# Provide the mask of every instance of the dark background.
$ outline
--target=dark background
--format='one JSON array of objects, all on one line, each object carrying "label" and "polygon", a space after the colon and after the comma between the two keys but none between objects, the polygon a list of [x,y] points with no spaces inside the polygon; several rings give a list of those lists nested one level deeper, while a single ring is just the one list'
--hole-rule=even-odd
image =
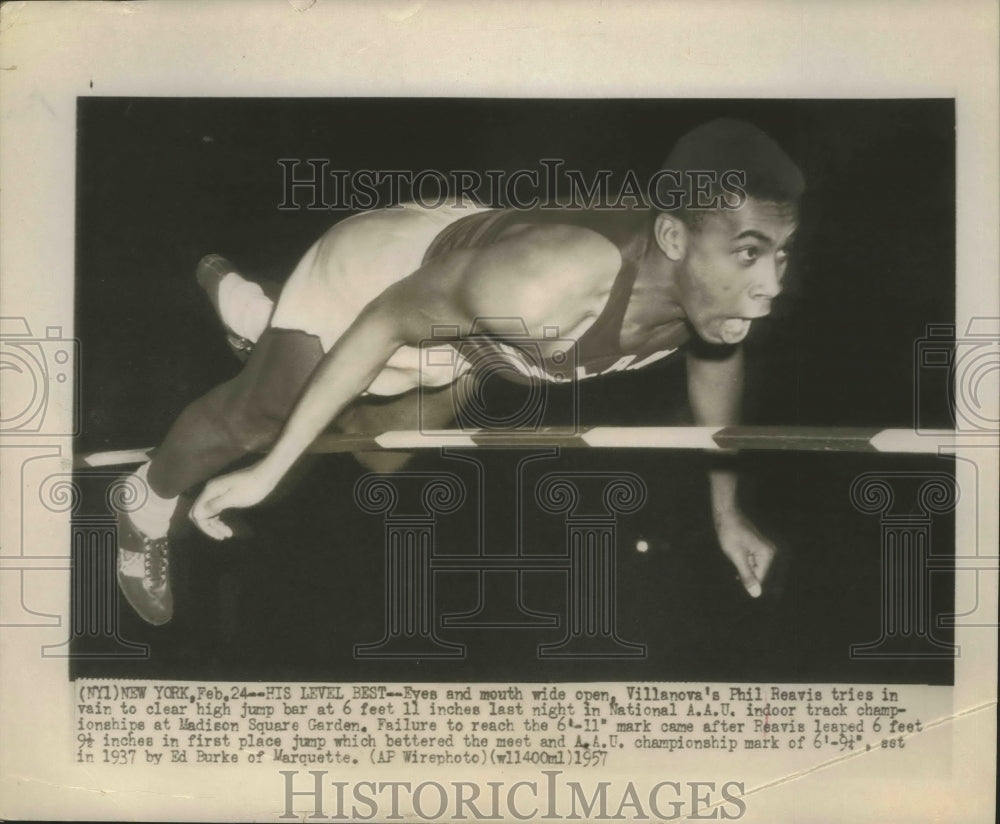
[{"label": "dark background", "polygon": [[[472,100],[267,100],[87,98],[79,101],[76,331],[82,347],[82,427],[77,452],[154,445],[188,402],[237,371],[215,316],[193,279],[194,264],[205,252],[223,253],[250,275],[282,281],[308,246],[345,211],[282,210],[282,158],[326,158],[337,169],[537,169],[541,158],[558,158],[588,176],[606,167],[618,182],[629,168],[642,180],[657,169],[677,136],[719,115],[746,118],[770,133],[802,167],[808,186],[788,287],[769,320],[756,324],[748,343],[747,421],[766,424],[895,427],[950,427],[945,373],[913,369],[915,347],[929,325],[954,319],[954,106],[951,100],[860,101]],[[560,629],[440,630],[441,637],[469,645],[466,660],[455,662],[356,662],[352,645],[382,637],[382,519],[359,512],[349,493],[361,471],[349,456],[308,461],[294,490],[244,516],[254,537],[219,546],[182,527],[175,542],[176,616],[166,628],[147,627],[122,603],[122,633],[152,645],[149,661],[78,661],[73,674],[185,678],[483,680],[612,679],[810,681],[951,683],[951,660],[851,660],[847,647],[879,637],[881,546],[879,516],[857,513],[848,497],[851,481],[863,471],[951,471],[950,461],[930,457],[764,454],[743,457],[745,506],[784,550],[766,597],[754,602],[743,594],[716,545],[708,513],[704,458],[691,454],[589,452],[563,455],[558,468],[636,471],[650,486],[646,508],[620,520],[619,623],[622,636],[648,645],[645,661],[538,661],[534,646],[561,638]],[[583,383],[578,413],[585,424],[645,425],[686,422],[682,357],[635,373]],[[560,612],[562,582],[548,572],[525,575],[526,595],[539,610]],[[467,573],[437,576],[442,609],[474,607],[475,579]],[[439,550],[468,551],[469,527],[462,512],[442,521]],[[932,578],[935,613],[950,611],[954,576],[946,572]],[[949,516],[934,521],[933,553],[952,553],[954,528]],[[558,516],[540,516],[529,551],[562,551],[545,542]],[[435,455],[423,455],[413,468],[465,470]],[[631,549],[640,535],[652,544],[645,555]],[[485,455],[500,473],[510,456]]]}]

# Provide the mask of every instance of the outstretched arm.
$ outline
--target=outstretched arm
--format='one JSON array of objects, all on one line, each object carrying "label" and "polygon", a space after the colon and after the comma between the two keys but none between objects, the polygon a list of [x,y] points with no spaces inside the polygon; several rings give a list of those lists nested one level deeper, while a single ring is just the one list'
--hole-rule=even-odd
[{"label": "outstretched arm", "polygon": [[585,318],[594,293],[618,269],[617,251],[597,235],[550,232],[543,236],[526,232],[479,250],[459,250],[436,260],[390,287],[369,305],[321,361],[271,451],[258,464],[210,481],[191,509],[191,519],[208,535],[221,540],[233,534],[219,516],[224,510],[253,506],[267,496],[300,456],[349,403],[368,387],[394,352],[402,345],[415,345],[428,336],[434,324],[446,323],[468,328],[473,318],[520,317],[533,333],[548,324],[564,329],[576,328]]},{"label": "outstretched arm", "polygon": [[[716,469],[709,473],[712,514],[721,548],[736,568],[743,586],[751,596],[758,597],[762,591],[762,584],[775,553],[775,546],[762,536],[740,511],[737,502],[737,474],[731,470]],[[687,359],[689,399],[696,426],[723,426],[739,423],[743,390],[744,358],[742,348],[738,346],[726,351],[708,354],[689,350]]]}]

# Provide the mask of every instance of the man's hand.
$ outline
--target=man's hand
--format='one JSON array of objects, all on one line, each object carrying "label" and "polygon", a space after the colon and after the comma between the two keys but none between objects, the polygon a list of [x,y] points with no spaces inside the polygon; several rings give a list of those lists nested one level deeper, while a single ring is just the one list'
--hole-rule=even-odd
[{"label": "man's hand", "polygon": [[719,542],[723,552],[736,567],[741,584],[752,597],[757,598],[762,594],[762,585],[776,553],[776,547],[772,542],[762,536],[749,520],[737,509],[726,515],[716,518],[716,529]]},{"label": "man's hand", "polygon": [[189,516],[202,532],[216,540],[223,540],[232,537],[232,529],[222,521],[220,515],[225,510],[251,507],[263,500],[273,489],[275,485],[259,468],[259,464],[215,479],[207,484],[191,509]]}]

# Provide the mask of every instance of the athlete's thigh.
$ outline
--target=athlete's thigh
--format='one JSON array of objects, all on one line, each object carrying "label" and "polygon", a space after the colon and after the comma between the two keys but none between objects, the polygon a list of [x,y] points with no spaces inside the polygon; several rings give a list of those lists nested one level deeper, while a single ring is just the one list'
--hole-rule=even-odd
[{"label": "athlete's thigh", "polygon": [[259,414],[281,417],[288,415],[323,356],[323,351],[319,340],[316,336],[297,330],[269,329],[264,332],[236,380],[240,386],[246,402]]}]

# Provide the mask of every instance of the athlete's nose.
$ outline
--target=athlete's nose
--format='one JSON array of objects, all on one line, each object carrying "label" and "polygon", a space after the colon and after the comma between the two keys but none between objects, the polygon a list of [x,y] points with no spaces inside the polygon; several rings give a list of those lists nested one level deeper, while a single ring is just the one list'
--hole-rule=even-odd
[{"label": "athlete's nose", "polygon": [[750,291],[750,297],[756,301],[768,303],[776,297],[781,292],[781,285],[778,264],[774,261],[763,260],[755,269],[755,278]]}]

